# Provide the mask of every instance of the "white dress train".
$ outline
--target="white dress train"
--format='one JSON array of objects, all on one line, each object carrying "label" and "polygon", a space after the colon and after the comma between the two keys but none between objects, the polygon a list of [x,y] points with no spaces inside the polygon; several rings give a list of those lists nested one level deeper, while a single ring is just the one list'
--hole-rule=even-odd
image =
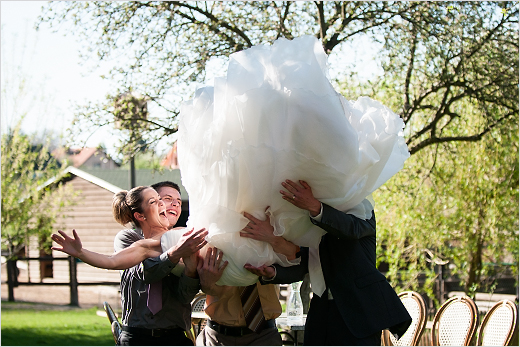
[{"label": "white dress train", "polygon": [[[207,228],[209,244],[222,250],[229,264],[218,284],[245,286],[255,282],[257,277],[242,268],[247,262],[255,266],[276,263],[286,266],[292,265],[284,256],[275,253],[269,244],[242,237],[238,234],[249,221],[241,214],[245,211],[264,220],[266,206],[276,233],[300,246],[317,247],[324,231],[310,223],[308,212],[295,207],[281,198],[281,183],[286,179],[308,181],[317,199],[343,211],[347,211],[358,205],[375,190],[401,169],[409,154],[402,132],[404,125],[400,117],[382,104],[367,97],[362,97],[355,101],[349,101],[334,90],[327,76],[327,57],[319,41],[313,36],[304,36],[293,40],[279,39],[272,45],[260,45],[231,55],[227,75],[216,79],[213,87],[205,87],[197,90],[194,98],[184,103],[181,108],[178,136],[178,156],[183,184],[189,194],[190,204],[189,228]],[[179,236],[178,232],[163,235],[163,248],[167,249]],[[372,208],[356,212],[357,217],[370,218]]]}]

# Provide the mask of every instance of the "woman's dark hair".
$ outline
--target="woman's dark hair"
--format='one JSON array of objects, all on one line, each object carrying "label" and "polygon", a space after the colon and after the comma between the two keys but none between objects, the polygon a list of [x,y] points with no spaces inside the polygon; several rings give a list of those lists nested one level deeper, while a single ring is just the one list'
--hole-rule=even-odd
[{"label": "woman's dark hair", "polygon": [[119,192],[114,195],[112,205],[113,215],[115,220],[123,226],[131,222],[136,226],[140,227],[139,223],[134,216],[134,212],[143,213],[142,206],[143,199],[142,192],[151,187],[145,186],[140,186],[134,188],[129,191],[124,190]]}]

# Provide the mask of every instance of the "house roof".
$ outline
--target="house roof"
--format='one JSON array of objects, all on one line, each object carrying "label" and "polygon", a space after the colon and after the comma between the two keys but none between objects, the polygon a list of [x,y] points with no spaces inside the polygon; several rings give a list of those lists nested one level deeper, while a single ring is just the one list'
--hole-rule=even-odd
[{"label": "house roof", "polygon": [[[177,183],[180,187],[183,200],[188,200],[188,195],[181,183],[180,169],[170,170],[163,170],[163,172],[155,171],[151,169],[137,169],[135,172],[135,178],[136,186],[148,186],[161,181],[171,181]],[[93,176],[108,182],[108,183],[126,190],[130,188],[129,181],[129,171],[118,169],[113,170],[105,169],[84,169],[83,171]]]},{"label": "house roof", "polygon": [[[113,169],[85,169],[81,170],[71,166],[66,169],[64,173],[69,173],[82,178],[112,192],[116,193],[122,190],[129,190],[129,170]],[[138,186],[147,186],[162,181],[172,181],[180,185],[182,199],[187,202],[188,198],[188,195],[181,182],[180,170],[165,170],[162,172],[155,171],[151,169],[138,169],[135,174],[136,184]]]},{"label": "house roof", "polygon": [[96,153],[97,149],[98,148],[83,148],[71,155],[70,159],[71,159],[73,166],[77,168],[83,165],[90,157]]},{"label": "house roof", "polygon": [[110,191],[113,193],[116,193],[124,189],[120,187],[98,177],[83,170],[77,168],[73,166],[70,166],[65,169],[64,174],[70,173],[74,175],[82,178],[90,182]]},{"label": "house roof", "polygon": [[52,151],[52,156],[61,162],[66,160],[74,167],[78,168],[85,164],[89,159],[93,157],[104,158],[105,160],[109,160],[115,164],[115,166],[120,166],[111,159],[107,159],[107,155],[103,149],[91,147],[79,148],[71,148],[59,147]]},{"label": "house roof", "polygon": [[178,169],[179,167],[178,163],[177,146],[177,142],[175,142],[172,147],[169,151],[166,156],[161,162],[161,166],[166,168],[173,169]]}]

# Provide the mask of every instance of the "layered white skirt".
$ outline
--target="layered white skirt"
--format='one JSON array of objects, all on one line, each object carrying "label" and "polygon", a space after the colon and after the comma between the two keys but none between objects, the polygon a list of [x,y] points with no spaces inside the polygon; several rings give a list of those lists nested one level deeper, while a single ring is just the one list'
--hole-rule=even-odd
[{"label": "layered white skirt", "polygon": [[[349,101],[334,90],[327,76],[327,57],[319,41],[310,35],[291,40],[279,39],[272,46],[260,45],[231,55],[227,75],[215,79],[214,86],[198,89],[193,99],[182,104],[178,135],[178,156],[183,184],[189,194],[190,214],[187,228],[207,228],[209,244],[222,250],[229,264],[218,284],[235,285],[250,285],[258,279],[242,267],[248,262],[254,266],[277,263],[287,266],[292,264],[283,256],[275,253],[269,244],[241,237],[239,233],[249,221],[241,214],[245,211],[264,220],[266,206],[276,233],[300,246],[317,247],[324,231],[310,223],[308,212],[295,207],[281,198],[281,182],[287,179],[308,181],[317,199],[343,211],[351,210],[401,169],[409,154],[402,132],[404,125],[401,119],[384,105],[367,97],[362,97],[355,101]],[[163,237],[164,250],[175,243],[181,232],[171,232]],[[370,205],[366,210],[356,211],[358,217],[369,218],[373,209]]]}]

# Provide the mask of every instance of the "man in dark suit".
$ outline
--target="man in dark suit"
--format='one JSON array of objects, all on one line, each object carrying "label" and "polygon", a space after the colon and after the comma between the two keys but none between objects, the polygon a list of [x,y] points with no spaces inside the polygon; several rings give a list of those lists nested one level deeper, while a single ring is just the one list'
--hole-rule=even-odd
[{"label": "man in dark suit", "polygon": [[[283,199],[302,209],[309,211],[312,223],[326,231],[319,244],[319,249],[301,248],[301,265],[283,267],[278,265],[255,267],[245,264],[248,270],[262,277],[264,283],[289,283],[302,280],[306,273],[310,273],[313,296],[307,318],[304,337],[304,345],[379,345],[382,329],[388,329],[399,336],[404,334],[411,322],[411,317],[393,289],[376,267],[376,221],[371,203],[366,200],[356,207],[354,213],[364,218],[340,211],[322,203],[314,197],[310,186],[304,180],[298,183],[288,180],[282,184],[287,191],[280,191]],[[255,233],[273,233],[273,229],[258,231],[251,230],[251,235],[242,236],[259,239]]]}]

